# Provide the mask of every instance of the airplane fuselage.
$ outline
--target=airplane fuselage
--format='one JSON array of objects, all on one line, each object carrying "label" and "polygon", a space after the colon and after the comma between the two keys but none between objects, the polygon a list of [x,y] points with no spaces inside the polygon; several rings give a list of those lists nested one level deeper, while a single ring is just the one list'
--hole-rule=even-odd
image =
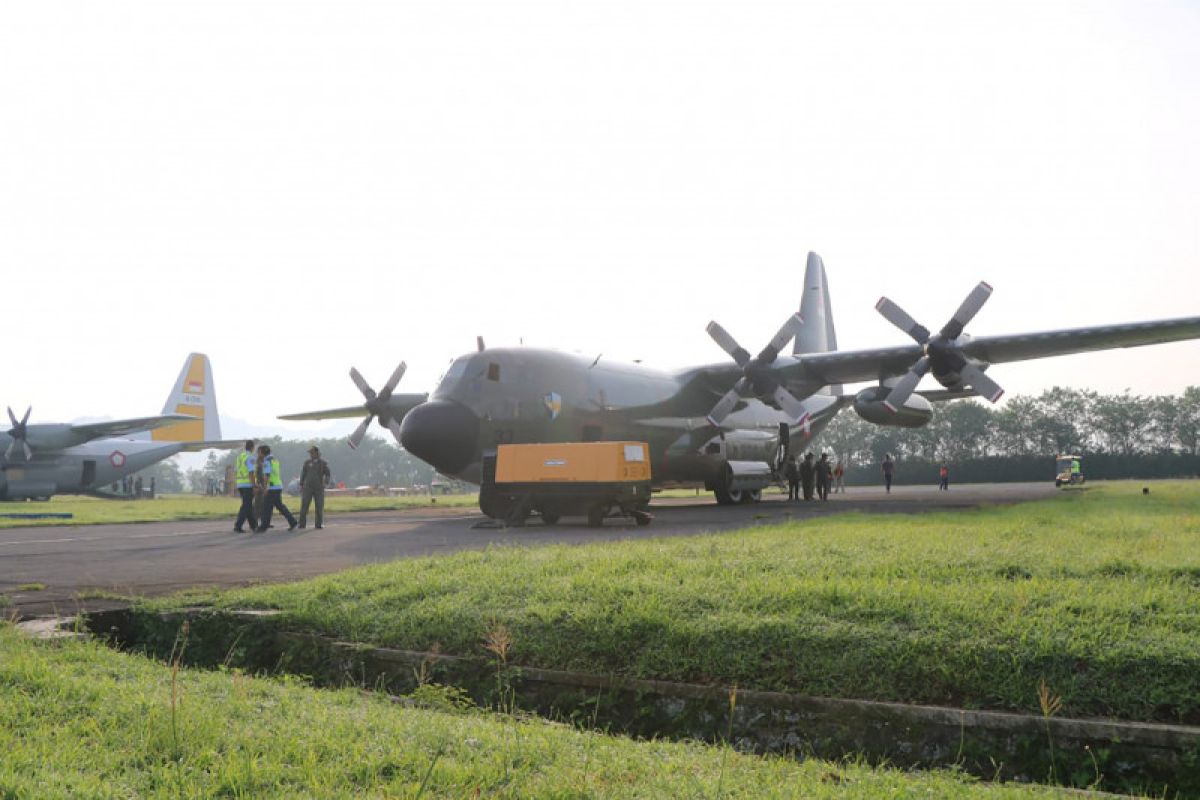
[{"label": "airplane fuselage", "polygon": [[9,436],[0,433],[0,500],[17,500],[29,498],[46,498],[56,494],[77,494],[93,492],[181,451],[186,444],[178,442],[135,441],[126,439],[100,439],[47,453],[36,453],[28,462],[18,455],[10,461],[2,456],[11,440]]},{"label": "airplane fuselage", "polygon": [[[704,421],[703,412],[719,397],[723,387],[711,387],[692,373],[671,373],[644,366],[555,351],[527,348],[501,348],[469,354],[455,360],[427,402],[411,410],[401,422],[402,443],[407,450],[444,473],[479,483],[482,459],[502,444],[519,443],[621,440],[646,441],[650,446],[655,485],[714,485],[728,462],[774,463],[781,444],[780,424],[790,422],[784,413],[750,397],[725,420],[721,431]],[[838,409],[835,398],[824,397],[810,423],[810,434],[819,431]]]}]

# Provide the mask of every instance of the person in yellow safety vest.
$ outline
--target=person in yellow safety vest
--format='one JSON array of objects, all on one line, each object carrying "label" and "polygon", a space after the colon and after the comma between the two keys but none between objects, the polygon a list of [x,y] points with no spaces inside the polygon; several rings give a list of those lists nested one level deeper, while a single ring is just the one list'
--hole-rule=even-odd
[{"label": "person in yellow safety vest", "polygon": [[282,500],[283,492],[282,470],[279,460],[271,454],[270,447],[265,445],[258,448],[262,457],[262,470],[265,478],[266,488],[263,512],[259,523],[258,532],[264,532],[269,528],[273,509],[278,509],[287,520],[289,524],[289,532],[297,527],[298,522]]},{"label": "person in yellow safety vest", "polygon": [[254,487],[253,474],[255,469],[254,440],[246,440],[244,451],[238,454],[235,463],[235,480],[237,489],[241,499],[241,504],[233,530],[238,533],[245,532],[243,526],[248,521],[252,530],[257,529],[257,519],[254,513]]},{"label": "person in yellow safety vest", "polygon": [[1079,459],[1073,459],[1071,465],[1071,479],[1072,483],[1076,483],[1079,481],[1081,473],[1081,464]]}]

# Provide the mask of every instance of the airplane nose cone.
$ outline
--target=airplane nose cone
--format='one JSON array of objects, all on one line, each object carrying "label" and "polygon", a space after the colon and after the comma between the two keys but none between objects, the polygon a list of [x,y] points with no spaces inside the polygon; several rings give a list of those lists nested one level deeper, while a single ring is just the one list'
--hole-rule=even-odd
[{"label": "airplane nose cone", "polygon": [[471,410],[459,403],[445,400],[435,400],[421,404],[406,414],[401,423],[400,438],[404,449],[447,475],[458,473],[476,459],[479,420]]}]

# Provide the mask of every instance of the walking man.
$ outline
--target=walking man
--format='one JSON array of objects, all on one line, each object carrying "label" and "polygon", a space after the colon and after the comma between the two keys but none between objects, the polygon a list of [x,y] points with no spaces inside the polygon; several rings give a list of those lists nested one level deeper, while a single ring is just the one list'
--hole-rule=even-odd
[{"label": "walking man", "polygon": [[282,500],[283,492],[282,472],[280,463],[276,457],[272,456],[269,446],[264,446],[260,447],[262,457],[262,469],[265,479],[266,490],[265,494],[264,507],[258,531],[263,533],[269,528],[273,509],[278,509],[289,523],[289,531],[295,530],[298,523]]},{"label": "walking man", "polygon": [[237,490],[241,498],[241,504],[233,531],[240,533],[244,532],[243,525],[248,521],[252,530],[257,529],[257,518],[254,507],[255,487],[253,476],[255,469],[254,440],[246,440],[244,449],[236,458],[234,471]]},{"label": "walking man", "polygon": [[310,458],[303,465],[300,478],[301,490],[301,508],[299,518],[299,528],[306,529],[306,520],[310,502],[315,501],[315,520],[317,529],[323,529],[323,515],[324,493],[325,487],[331,476],[330,470],[326,461],[321,458],[319,448],[314,445],[308,451]]},{"label": "walking man", "polygon": [[885,454],[881,467],[885,485],[886,492],[890,494],[890,492],[894,476],[895,467],[895,463],[891,454]]},{"label": "walking man", "polygon": [[843,461],[839,458],[833,470],[834,483],[833,490],[834,493],[845,493],[845,485],[844,481],[845,469]]},{"label": "walking man", "polygon": [[939,486],[939,490],[948,490],[949,482],[949,470],[947,465],[944,462],[939,469],[939,475],[940,481]]}]

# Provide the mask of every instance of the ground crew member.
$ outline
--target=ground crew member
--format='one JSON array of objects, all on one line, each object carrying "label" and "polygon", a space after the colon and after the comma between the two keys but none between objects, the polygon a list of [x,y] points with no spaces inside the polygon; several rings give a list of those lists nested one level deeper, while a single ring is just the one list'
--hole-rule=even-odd
[{"label": "ground crew member", "polygon": [[891,454],[886,454],[881,466],[887,494],[890,492],[894,476],[895,464]]},{"label": "ground crew member", "polygon": [[785,476],[787,480],[789,491],[788,500],[800,500],[800,475],[798,466],[794,457],[788,457],[785,467]]},{"label": "ground crew member", "polygon": [[301,507],[299,519],[299,528],[306,529],[306,519],[310,502],[315,501],[315,516],[317,529],[323,529],[323,508],[325,487],[331,477],[329,466],[320,456],[319,447],[313,446],[308,451],[310,458],[303,465],[300,478],[301,490]]},{"label": "ground crew member", "polygon": [[270,526],[272,509],[278,509],[287,520],[289,524],[289,531],[295,530],[298,523],[296,519],[282,501],[283,492],[282,469],[278,459],[270,454],[270,447],[263,446],[259,448],[262,455],[262,470],[265,480],[265,487],[263,509],[258,531],[265,532]]},{"label": "ground crew member", "polygon": [[833,493],[845,493],[845,485],[844,481],[845,469],[842,459],[839,458],[833,471],[834,484]]},{"label": "ground crew member", "polygon": [[1076,458],[1077,459],[1072,459],[1071,468],[1071,483],[1076,484],[1080,482],[1081,474],[1081,464],[1080,460]]},{"label": "ground crew member", "polygon": [[803,499],[807,501],[813,500],[814,483],[816,476],[816,470],[813,453],[808,452],[805,457],[799,468],[803,494]]},{"label": "ground crew member", "polygon": [[261,526],[260,521],[264,514],[264,505],[266,500],[267,478],[265,471],[266,458],[269,448],[265,445],[261,445],[257,448],[254,463],[253,479],[254,489],[254,502],[252,530],[258,533]]},{"label": "ground crew member", "polygon": [[940,481],[939,486],[939,490],[948,490],[949,482],[949,470],[947,464],[942,464],[939,470],[939,475]]},{"label": "ground crew member", "polygon": [[244,532],[243,525],[249,520],[252,531],[257,528],[257,516],[254,508],[255,486],[253,478],[255,467],[254,440],[246,440],[244,451],[238,454],[235,463],[234,474],[237,490],[241,498],[241,504],[233,531],[240,533]]}]

